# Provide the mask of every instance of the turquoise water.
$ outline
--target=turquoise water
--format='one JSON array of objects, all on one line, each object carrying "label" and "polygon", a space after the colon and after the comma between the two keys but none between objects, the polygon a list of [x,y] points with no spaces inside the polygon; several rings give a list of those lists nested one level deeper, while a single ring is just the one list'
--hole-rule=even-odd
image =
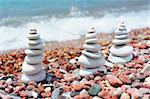
[{"label": "turquoise water", "polygon": [[122,20],[124,20],[127,25],[129,29],[145,27],[149,27],[150,25],[149,21],[150,11],[150,0],[0,0],[0,50],[7,50],[19,48],[27,46],[26,45],[26,36],[29,31],[29,28],[34,27],[36,27],[41,35],[43,41],[59,41],[75,39],[86,33],[87,29],[92,26],[96,27],[98,33],[99,32],[104,32],[109,33],[115,30],[117,24]]}]

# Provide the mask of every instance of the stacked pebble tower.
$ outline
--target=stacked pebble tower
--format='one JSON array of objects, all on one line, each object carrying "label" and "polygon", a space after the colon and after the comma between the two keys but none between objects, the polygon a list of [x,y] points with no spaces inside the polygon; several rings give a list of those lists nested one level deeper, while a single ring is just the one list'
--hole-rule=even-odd
[{"label": "stacked pebble tower", "polygon": [[28,40],[28,49],[25,50],[25,54],[27,55],[25,58],[25,60],[22,66],[22,70],[23,74],[21,78],[21,80],[25,83],[29,83],[27,82],[33,81],[37,82],[41,81],[45,79],[46,75],[45,71],[42,69],[43,59],[43,46],[41,41],[40,36],[37,32],[36,29],[31,29],[29,35],[27,36]]},{"label": "stacked pebble tower", "polygon": [[105,60],[102,55],[100,51],[98,50],[100,50],[100,46],[97,44],[98,40],[96,37],[95,28],[90,28],[90,29],[86,35],[85,36],[86,39],[83,46],[84,50],[82,51],[82,55],[78,58],[78,62],[84,66],[84,69],[81,69],[79,73],[80,73],[81,76],[85,76],[90,74],[94,74],[95,72],[99,70],[100,71],[104,71],[102,72],[106,73],[106,69],[103,67],[105,63]]},{"label": "stacked pebble tower", "polygon": [[132,55],[133,51],[133,47],[130,45],[129,44],[130,40],[129,33],[128,33],[125,25],[124,22],[121,22],[121,23],[118,28],[115,32],[115,38],[112,42],[113,44],[111,48],[110,49],[110,54],[108,58],[109,61],[116,64],[124,64],[128,62],[133,58],[133,53]]}]

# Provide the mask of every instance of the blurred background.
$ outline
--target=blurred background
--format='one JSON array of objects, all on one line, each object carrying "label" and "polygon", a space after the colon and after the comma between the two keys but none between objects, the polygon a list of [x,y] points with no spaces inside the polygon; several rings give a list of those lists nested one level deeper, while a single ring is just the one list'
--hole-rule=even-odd
[{"label": "blurred background", "polygon": [[76,39],[80,38],[81,35],[84,35],[89,27],[93,26],[97,29],[97,33],[103,32],[108,33],[110,33],[114,31],[120,21],[123,20],[127,26],[128,29],[135,29],[139,28],[150,27],[150,0],[0,0],[0,51],[14,49],[21,48],[26,46],[26,36],[29,32],[29,29],[33,27],[37,28],[38,32],[40,33],[41,37],[44,42],[49,41],[60,41]]}]

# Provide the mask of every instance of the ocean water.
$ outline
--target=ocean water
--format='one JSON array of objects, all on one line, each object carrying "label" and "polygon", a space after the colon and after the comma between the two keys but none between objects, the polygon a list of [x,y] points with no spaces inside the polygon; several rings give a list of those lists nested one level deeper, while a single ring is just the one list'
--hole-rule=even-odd
[{"label": "ocean water", "polygon": [[0,0],[0,51],[3,51],[25,47],[26,47],[26,43],[27,39],[26,36],[29,32],[29,29],[33,27],[37,29],[42,38],[43,42],[50,41],[62,41],[67,40],[76,39],[85,34],[89,27],[96,27],[97,33],[102,32],[109,33],[113,32],[116,28],[118,23],[123,20],[127,26],[128,30],[138,28],[146,27],[150,27],[150,0]]}]

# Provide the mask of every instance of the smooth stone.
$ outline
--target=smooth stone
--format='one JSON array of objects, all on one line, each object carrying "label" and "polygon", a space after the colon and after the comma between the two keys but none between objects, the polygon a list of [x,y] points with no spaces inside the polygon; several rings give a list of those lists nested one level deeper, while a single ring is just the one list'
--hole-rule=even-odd
[{"label": "smooth stone", "polygon": [[145,78],[145,82],[149,83],[150,85],[150,77],[146,77],[148,78]]},{"label": "smooth stone", "polygon": [[76,78],[80,77],[79,70],[80,69],[75,69],[73,72],[73,73]]},{"label": "smooth stone", "polygon": [[144,63],[144,67],[140,72],[140,73],[144,73],[149,71],[150,73],[150,64],[146,63],[145,65]]},{"label": "smooth stone", "polygon": [[78,62],[84,66],[86,68],[97,68],[95,67],[103,66],[105,63],[105,59],[102,57],[97,59],[93,59],[88,57],[84,55],[82,55],[78,58]]},{"label": "smooth stone", "polygon": [[51,87],[47,87],[43,90],[46,92],[51,91]]},{"label": "smooth stone", "polygon": [[26,49],[28,50],[25,50],[25,54],[28,55],[32,56],[37,55],[39,55],[43,53],[43,50],[39,50],[41,49],[37,50],[38,49],[35,50],[31,49],[33,50],[29,49]]},{"label": "smooth stone", "polygon": [[76,59],[72,59],[68,62],[71,64],[74,64],[78,61]]},{"label": "smooth stone", "polygon": [[91,99],[104,99],[97,96],[95,96]]},{"label": "smooth stone", "polygon": [[121,80],[116,76],[115,75],[107,74],[106,77],[106,81],[107,79],[112,86],[116,86],[117,87],[122,85],[123,84]]},{"label": "smooth stone", "polygon": [[36,45],[41,43],[41,39],[37,39],[35,40],[28,40],[28,44],[31,45]]},{"label": "smooth stone", "polygon": [[117,35],[116,34],[115,39],[122,39],[129,38],[129,34],[124,34],[122,35]]},{"label": "smooth stone", "polygon": [[92,38],[96,38],[97,34],[96,36],[96,33],[89,33],[84,36],[88,39]]},{"label": "smooth stone", "polygon": [[64,94],[63,92],[61,96],[63,96],[63,97],[59,97],[59,99],[73,99],[70,94],[72,93],[70,92],[65,92]]},{"label": "smooth stone", "polygon": [[13,84],[13,80],[10,78],[9,77],[6,81],[7,84]]},{"label": "smooth stone", "polygon": [[74,91],[70,93],[70,96],[73,97],[80,94],[80,92],[76,91]]},{"label": "smooth stone", "polygon": [[98,59],[96,58],[101,58],[102,56],[100,52],[91,52],[84,50],[83,49],[82,54],[83,54],[91,58],[92,58],[96,59],[94,58]]},{"label": "smooth stone", "polygon": [[39,39],[40,37],[40,35],[36,33],[34,34],[30,34],[26,37],[29,39]]},{"label": "smooth stone", "polygon": [[124,92],[121,94],[121,95],[120,99],[130,99],[130,95]]},{"label": "smooth stone", "polygon": [[95,85],[92,86],[88,91],[89,94],[93,96],[97,96],[100,91],[102,90],[100,86],[100,85],[95,84]]},{"label": "smooth stone", "polygon": [[108,58],[109,61],[116,64],[124,64],[130,61],[131,59],[132,61],[133,55],[132,54],[128,55],[129,56],[121,57],[115,56],[111,54],[110,54]]},{"label": "smooth stone", "polygon": [[89,29],[88,32],[88,33],[92,33],[96,32],[96,29],[93,27]]},{"label": "smooth stone", "polygon": [[130,39],[115,39],[111,42],[114,43],[116,45],[128,44],[130,41]]},{"label": "smooth stone", "polygon": [[38,98],[38,93],[34,91],[31,91],[31,93],[34,99],[35,97],[35,99]]},{"label": "smooth stone", "polygon": [[115,67],[114,66],[114,64],[110,62],[106,61],[105,60],[105,65],[111,68]]},{"label": "smooth stone", "polygon": [[44,58],[43,57],[42,55],[39,55],[35,56],[27,56],[25,57],[25,61],[30,64],[37,64],[42,63]]},{"label": "smooth stone", "polygon": [[28,45],[26,46],[30,49],[42,49],[43,48],[43,44],[41,42],[40,44],[34,45]]},{"label": "smooth stone", "polygon": [[37,31],[36,29],[31,29],[30,32],[30,34],[34,34],[38,32]]},{"label": "smooth stone", "polygon": [[121,31],[118,29],[114,32],[118,35],[128,34],[129,33],[125,30],[126,31],[122,30],[124,31],[121,30]]},{"label": "smooth stone", "polygon": [[133,47],[128,44],[126,45],[121,46],[117,46],[113,45],[110,49],[110,51],[113,55],[120,56],[127,56],[133,52]]},{"label": "smooth stone", "polygon": [[123,92],[121,88],[119,87],[114,91],[113,96],[120,96],[122,93]]},{"label": "smooth stone", "polygon": [[100,50],[100,46],[97,44],[86,44],[86,42],[83,46],[83,47],[85,50],[95,52]]},{"label": "smooth stone", "polygon": [[87,43],[97,43],[98,41],[98,39],[96,38],[90,38],[92,39],[88,39],[83,42]]},{"label": "smooth stone", "polygon": [[29,75],[34,74],[40,72],[42,68],[42,63],[33,65],[29,64],[26,62],[24,62],[22,66],[22,72],[26,74],[31,74]]},{"label": "smooth stone", "polygon": [[32,94],[29,90],[25,90],[25,94],[26,93],[28,97],[32,97]]},{"label": "smooth stone", "polygon": [[120,25],[118,28],[118,30],[123,31],[127,31],[126,27],[124,25]]},{"label": "smooth stone", "polygon": [[57,88],[53,90],[52,94],[51,99],[59,99],[61,91],[60,92],[60,88]]},{"label": "smooth stone", "polygon": [[44,70],[41,70],[40,72],[33,75],[29,75],[23,74],[21,78],[22,82],[27,83],[31,81],[39,82],[44,80],[46,78],[46,74]]},{"label": "smooth stone", "polygon": [[51,82],[51,81],[53,78],[51,74],[47,74],[46,80],[47,82]]},{"label": "smooth stone", "polygon": [[84,77],[85,76],[89,75],[94,74],[98,71],[103,71],[104,75],[107,71],[106,68],[103,66],[98,67],[100,68],[88,69],[81,69],[79,72],[80,75]]}]

